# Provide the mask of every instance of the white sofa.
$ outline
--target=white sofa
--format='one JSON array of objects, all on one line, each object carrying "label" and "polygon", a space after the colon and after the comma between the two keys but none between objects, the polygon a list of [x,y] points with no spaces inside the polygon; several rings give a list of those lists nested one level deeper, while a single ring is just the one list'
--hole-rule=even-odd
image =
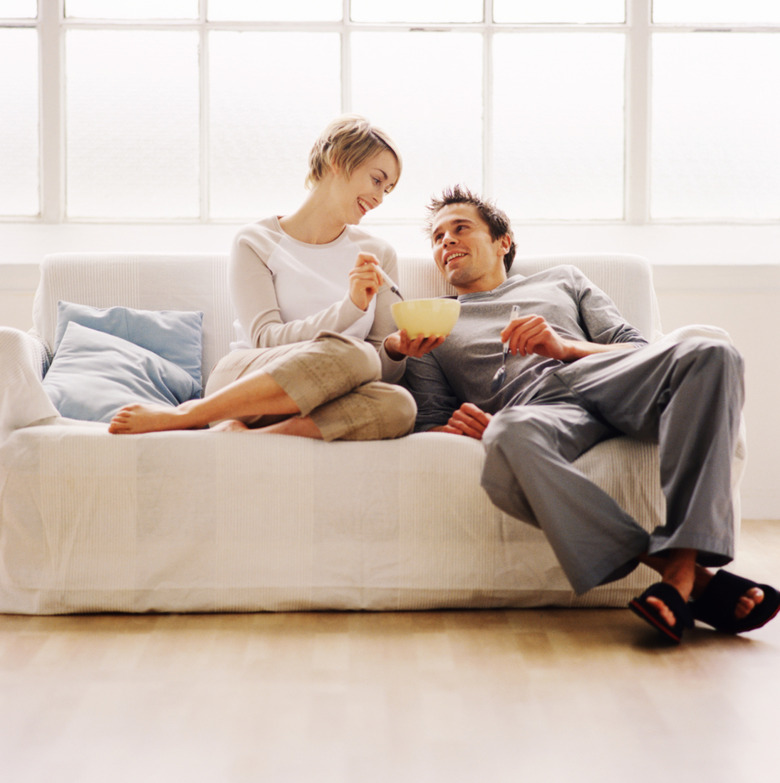
[{"label": "white sofa", "polygon": [[[285,436],[195,431],[112,437],[104,424],[58,419],[39,382],[54,340],[58,300],[103,307],[116,305],[151,310],[198,310],[204,312],[203,375],[228,351],[233,319],[226,284],[226,255],[63,254],[45,258],[34,306],[34,330],[28,334],[4,326],[0,331],[0,612],[39,614],[106,611],[167,612],[317,610],[397,610],[453,607],[622,606],[652,580],[645,568],[618,582],[575,598],[539,529],[504,515],[491,504],[478,483],[484,454],[478,441],[441,434],[415,434],[395,441],[329,444]],[[650,530],[663,517],[656,448],[620,438],[599,445],[578,459],[578,465]],[[622,255],[578,255],[517,259],[513,271],[526,273],[558,263],[575,263],[612,296],[628,320],[652,340],[661,335],[650,269],[644,258]],[[399,284],[406,297],[439,295],[447,292],[429,258],[401,258]],[[734,501],[745,455],[743,441],[734,462]]]}]

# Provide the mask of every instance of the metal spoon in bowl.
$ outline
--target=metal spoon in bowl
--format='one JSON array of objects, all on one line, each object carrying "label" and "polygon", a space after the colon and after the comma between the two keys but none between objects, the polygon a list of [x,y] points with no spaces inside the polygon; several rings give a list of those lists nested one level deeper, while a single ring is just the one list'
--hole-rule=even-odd
[{"label": "metal spoon in bowl", "polygon": [[376,264],[376,268],[382,278],[383,278],[390,288],[390,290],[398,296],[401,301],[405,301],[398,288],[396,284],[389,276],[380,265]]},{"label": "metal spoon in bowl", "polygon": [[[504,383],[506,374],[506,363],[509,351],[509,340],[503,342],[502,359],[501,365],[494,375],[491,381],[491,392],[494,393],[498,391]],[[520,307],[513,304],[511,312],[510,321],[520,316]]]}]

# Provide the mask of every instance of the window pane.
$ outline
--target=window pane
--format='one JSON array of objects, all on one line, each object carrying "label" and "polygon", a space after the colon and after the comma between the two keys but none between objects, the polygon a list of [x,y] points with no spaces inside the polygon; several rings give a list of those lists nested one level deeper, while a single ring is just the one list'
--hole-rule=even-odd
[{"label": "window pane", "polygon": [[653,0],[653,21],[659,23],[743,23],[780,22],[780,3],[775,0],[706,0]]},{"label": "window pane", "polygon": [[342,0],[285,0],[281,2],[277,0],[208,0],[208,19],[214,20],[269,21],[304,21],[337,20],[342,18]]},{"label": "window pane", "polygon": [[461,0],[455,3],[450,0],[394,0],[394,2],[376,2],[376,0],[352,0],[351,7],[352,20],[361,22],[457,23],[481,21],[483,17],[482,0]]},{"label": "window pane", "polygon": [[0,0],[0,19],[30,19],[37,17],[37,4],[36,0]]},{"label": "window pane", "polygon": [[68,215],[84,217],[161,218],[198,215],[199,209],[199,149],[198,38],[195,32],[130,31],[69,31],[67,35],[67,185]]},{"label": "window pane", "polygon": [[[303,198],[309,150],[327,123],[340,113],[340,48],[338,34],[294,33],[213,32],[210,36],[210,150],[211,216],[216,217],[259,217],[273,213],[281,214],[297,207]],[[301,78],[302,68],[307,78]]]},{"label": "window pane", "polygon": [[623,81],[624,37],[616,34],[504,34],[497,34],[494,43],[495,62],[493,124],[494,192],[503,208],[518,219],[620,219],[623,214]]},{"label": "window pane", "polygon": [[780,91],[780,37],[770,34],[702,33],[655,35],[653,46],[652,215],[659,218],[672,217],[714,218],[721,217],[763,219],[780,217],[780,103],[775,99]]},{"label": "window pane", "polygon": [[[418,33],[366,33],[353,35],[352,95],[354,111],[365,115],[391,135],[398,145],[404,162],[404,169],[398,186],[385,201],[375,217],[421,219],[431,195],[440,191],[446,185],[461,182],[481,190],[482,176],[481,144],[482,140],[482,53],[481,36],[469,33]],[[454,79],[443,70],[430,77],[434,63],[459,63],[457,75]]]},{"label": "window pane", "polygon": [[198,17],[198,0],[66,0],[65,11],[67,17],[110,19],[178,19],[182,18],[193,19]]},{"label": "window pane", "polygon": [[38,54],[37,31],[29,29],[1,29],[0,34],[0,102],[3,120],[0,124],[0,208],[0,214],[29,216],[39,214],[39,136],[38,113]]},{"label": "window pane", "polygon": [[586,4],[579,0],[546,0],[542,3],[537,0],[494,0],[494,21],[499,22],[526,23],[621,23],[625,21],[625,0],[590,0]]}]

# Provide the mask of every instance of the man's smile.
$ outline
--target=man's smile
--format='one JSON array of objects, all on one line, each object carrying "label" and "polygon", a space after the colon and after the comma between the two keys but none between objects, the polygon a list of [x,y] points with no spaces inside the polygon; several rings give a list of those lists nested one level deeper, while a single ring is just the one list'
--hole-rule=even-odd
[{"label": "man's smile", "polygon": [[446,266],[454,259],[462,257],[466,255],[466,253],[461,251],[455,251],[445,255],[444,260],[444,265]]}]

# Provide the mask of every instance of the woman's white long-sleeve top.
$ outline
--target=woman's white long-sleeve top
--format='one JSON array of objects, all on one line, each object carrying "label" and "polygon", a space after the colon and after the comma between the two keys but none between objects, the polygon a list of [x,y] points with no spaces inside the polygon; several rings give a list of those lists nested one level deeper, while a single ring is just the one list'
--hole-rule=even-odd
[{"label": "woman's white long-sleeve top", "polygon": [[395,328],[389,305],[398,300],[385,283],[364,313],[349,297],[348,276],[360,252],[373,253],[392,280],[397,280],[397,255],[389,244],[354,226],[347,226],[338,238],[328,244],[310,244],[298,241],[284,232],[277,216],[272,216],[243,227],[236,236],[232,247],[229,274],[230,291],[236,314],[236,341],[231,347],[267,347],[312,339],[322,330],[333,331],[366,340],[376,348],[381,359],[383,380],[393,382],[403,375],[405,361],[391,360],[384,348],[383,341]]}]

